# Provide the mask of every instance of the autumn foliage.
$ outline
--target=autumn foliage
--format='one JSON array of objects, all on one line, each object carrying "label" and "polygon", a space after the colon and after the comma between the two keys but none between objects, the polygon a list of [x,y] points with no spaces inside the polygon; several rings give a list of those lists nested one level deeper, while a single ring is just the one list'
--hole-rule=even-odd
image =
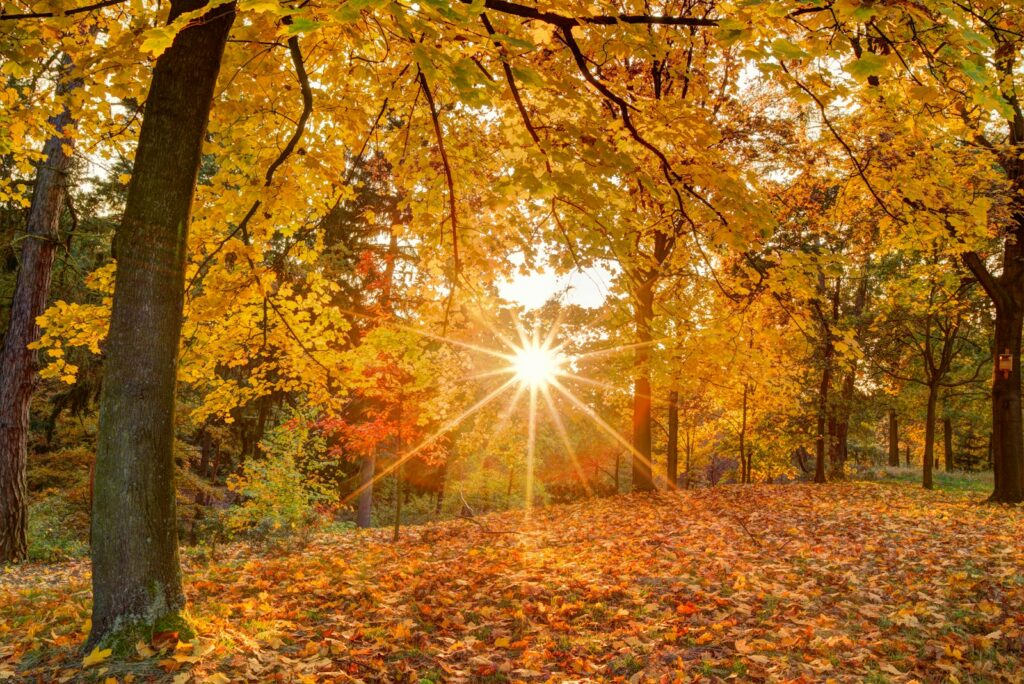
[{"label": "autumn foliage", "polygon": [[976,506],[967,495],[927,493],[890,485],[850,485],[730,488],[644,497],[623,496],[537,510],[528,517],[516,512],[421,526],[395,546],[383,532],[324,534],[286,554],[260,555],[242,544],[225,548],[214,561],[187,556],[189,610],[199,635],[193,640],[133,644],[127,662],[114,663],[95,657],[84,667],[78,650],[88,617],[87,567],[81,563],[16,569],[1,576],[0,673],[26,680],[215,682],[226,681],[503,681],[536,682],[574,680],[680,682],[724,680],[810,682],[1015,681],[1024,645],[1024,547],[1020,538],[1021,512]]}]

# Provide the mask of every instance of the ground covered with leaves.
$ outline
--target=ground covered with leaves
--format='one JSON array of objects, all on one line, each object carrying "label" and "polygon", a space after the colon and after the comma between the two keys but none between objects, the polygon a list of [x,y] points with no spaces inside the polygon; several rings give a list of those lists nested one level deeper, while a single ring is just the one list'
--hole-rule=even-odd
[{"label": "ground covered with leaves", "polygon": [[225,548],[218,559],[204,564],[186,554],[186,587],[197,638],[177,643],[165,633],[152,643],[138,643],[129,659],[80,652],[89,613],[88,568],[84,563],[20,567],[0,573],[0,680],[28,681],[319,682],[378,681],[784,681],[953,682],[1020,681],[1024,637],[1024,510],[980,504],[977,493],[927,493],[902,485],[844,484],[840,485],[727,487],[651,497],[623,496],[521,513],[514,512],[410,528],[396,545],[385,531],[320,535],[302,549],[267,551],[241,545]]}]

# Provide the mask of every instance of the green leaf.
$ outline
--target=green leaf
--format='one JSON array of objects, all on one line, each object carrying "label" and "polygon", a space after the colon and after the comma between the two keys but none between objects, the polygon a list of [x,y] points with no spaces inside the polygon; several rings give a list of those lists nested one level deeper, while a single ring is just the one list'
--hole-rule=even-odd
[{"label": "green leaf", "polygon": [[991,80],[985,66],[970,60],[963,60],[960,66],[960,70],[966,75],[978,84],[988,84]]},{"label": "green leaf", "polygon": [[880,74],[884,70],[886,63],[885,58],[879,55],[868,52],[863,54],[860,58],[855,60],[844,67],[846,71],[859,80],[866,80],[868,77]]},{"label": "green leaf", "polygon": [[801,59],[808,56],[808,53],[798,46],[791,42],[783,38],[779,38],[772,42],[772,51],[775,56],[781,59]]},{"label": "green leaf", "polygon": [[290,35],[309,33],[319,29],[322,24],[307,17],[295,17],[290,24],[287,25],[287,33]]}]

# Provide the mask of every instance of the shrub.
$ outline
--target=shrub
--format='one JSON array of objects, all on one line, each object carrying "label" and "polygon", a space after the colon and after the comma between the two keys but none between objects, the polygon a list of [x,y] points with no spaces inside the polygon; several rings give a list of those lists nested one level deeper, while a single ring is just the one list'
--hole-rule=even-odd
[{"label": "shrub", "polygon": [[303,455],[309,439],[309,430],[301,425],[287,424],[271,431],[263,442],[264,457],[249,460],[245,465],[242,474],[229,477],[228,487],[243,497],[242,503],[231,508],[227,514],[227,526],[230,531],[245,534],[268,543],[279,543],[304,539],[318,519],[316,504],[326,498],[322,488],[301,471],[296,463]]},{"label": "shrub", "polygon": [[43,498],[30,504],[28,512],[28,555],[30,560],[46,562],[55,562],[83,556],[88,553],[87,534],[87,515],[83,521],[81,512],[63,496],[47,492]]}]

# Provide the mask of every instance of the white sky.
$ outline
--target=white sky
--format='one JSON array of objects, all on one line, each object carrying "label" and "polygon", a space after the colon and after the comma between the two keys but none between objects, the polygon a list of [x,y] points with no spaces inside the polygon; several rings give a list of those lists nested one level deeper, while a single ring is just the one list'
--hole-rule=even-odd
[{"label": "white sky", "polygon": [[564,303],[593,308],[601,306],[604,302],[609,290],[609,285],[612,275],[608,270],[599,265],[559,276],[551,268],[545,268],[527,275],[518,274],[498,283],[499,294],[505,299],[521,305],[527,309],[537,309],[551,298],[558,298]]}]

